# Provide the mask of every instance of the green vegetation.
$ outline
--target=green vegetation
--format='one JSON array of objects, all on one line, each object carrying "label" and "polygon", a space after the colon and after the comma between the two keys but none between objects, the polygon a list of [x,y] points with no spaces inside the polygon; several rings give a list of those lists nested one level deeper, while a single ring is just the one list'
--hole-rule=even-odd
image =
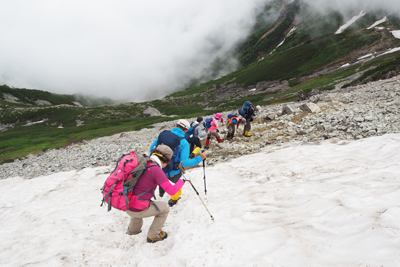
[{"label": "green vegetation", "polygon": [[63,128],[51,127],[45,122],[28,126],[18,126],[10,130],[4,132],[0,132],[0,161],[4,162],[8,162],[13,159],[22,157],[30,153],[37,153],[52,148],[58,148],[65,147],[74,143],[78,143],[84,140],[89,140],[122,132],[139,130],[143,128],[151,128],[153,123],[175,119],[176,118],[155,117],[150,118],[142,118],[115,120],[109,120],[101,122],[88,124],[78,127],[71,127]]},{"label": "green vegetation", "polygon": [[362,84],[373,81],[378,81],[376,80],[384,79],[386,74],[391,71],[395,71],[397,74],[400,70],[400,53],[395,53],[393,54],[389,54],[380,58],[370,61],[360,68],[362,70],[366,70],[363,75],[349,83],[348,83],[342,87],[347,87]]},{"label": "green vegetation", "polygon": [[[296,15],[299,9],[298,5],[294,2],[291,4],[289,4],[287,16],[285,17],[283,21],[278,21],[278,23],[267,23],[263,26],[259,17],[253,33],[247,39],[244,44],[238,47],[238,49],[240,52],[239,56],[239,60],[243,65],[247,65],[255,61],[260,55],[260,50],[264,53],[269,53],[273,51],[277,46],[285,37],[285,31],[288,30],[293,23]],[[267,12],[276,7],[276,1],[271,4],[272,5],[267,5],[264,12]],[[267,37],[263,36],[270,31]]]},{"label": "green vegetation", "polygon": [[278,52],[260,62],[249,67],[236,76],[235,82],[241,83],[245,86],[251,85],[263,80],[270,81],[280,79],[284,80],[310,74],[320,68],[346,55],[351,51],[371,43],[381,38],[380,34],[371,33],[360,36],[356,34],[340,35],[334,35],[326,36],[315,41],[282,52]]},{"label": "green vegetation", "polygon": [[44,100],[48,101],[54,105],[65,104],[73,105],[74,97],[69,95],[60,95],[54,94],[44,91],[39,90],[12,88],[6,85],[2,85],[0,88],[0,98],[4,101],[4,93],[12,95],[17,98],[22,102],[34,105],[36,105],[35,101],[40,100]]},{"label": "green vegetation", "polygon": [[92,96],[87,96],[79,94],[73,95],[66,95],[56,94],[45,91],[33,89],[17,88],[12,88],[6,85],[0,85],[0,99],[5,100],[4,94],[8,94],[19,99],[19,101],[26,104],[37,105],[34,101],[41,100],[47,101],[54,105],[66,104],[69,105],[74,105],[73,102],[78,101],[84,106],[89,106],[110,105],[116,102],[112,100],[107,98],[100,98]]},{"label": "green vegetation", "polygon": [[341,69],[328,74],[313,78],[294,86],[289,90],[292,92],[296,92],[301,90],[305,92],[309,92],[313,89],[317,89],[323,91],[334,89],[335,85],[339,83],[344,79],[356,73],[356,69],[360,66],[358,64],[347,69]]}]

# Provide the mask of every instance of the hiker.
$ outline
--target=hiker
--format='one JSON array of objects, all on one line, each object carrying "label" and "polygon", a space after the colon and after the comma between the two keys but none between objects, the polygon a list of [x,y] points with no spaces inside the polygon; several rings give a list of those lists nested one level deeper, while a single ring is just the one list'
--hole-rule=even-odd
[{"label": "hiker", "polygon": [[251,136],[250,132],[251,128],[251,122],[254,120],[255,112],[258,111],[258,108],[254,107],[250,101],[246,101],[242,107],[238,110],[239,114],[246,120],[246,123],[243,131],[243,135],[246,137],[250,137]]},{"label": "hiker", "polygon": [[[170,161],[172,162],[162,169],[170,181],[174,183],[178,182],[181,176],[182,176],[182,172],[180,168],[196,166],[206,158],[206,153],[204,152],[200,153],[199,156],[189,159],[190,151],[189,144],[185,138],[185,134],[191,126],[188,121],[180,118],[177,122],[174,128],[170,131],[166,130],[161,133],[160,134],[150,147],[150,151],[154,151],[153,150],[157,145],[163,144],[167,145],[174,151]],[[182,189],[175,194],[172,194],[168,202],[170,207],[174,206],[178,201],[182,192]],[[166,191],[161,187],[159,187],[159,196],[163,197]]]},{"label": "hiker", "polygon": [[216,138],[218,143],[225,141],[223,140],[225,139],[221,139],[218,133],[218,129],[221,125],[222,114],[220,113],[216,113],[212,119],[209,124],[209,127],[206,126],[208,133],[209,131],[207,138],[204,148],[208,149],[209,147],[210,141],[213,136]]},{"label": "hiker", "polygon": [[228,125],[227,123],[228,133],[226,139],[229,140],[230,140],[234,137],[235,131],[235,125],[236,125],[238,130],[240,123],[246,125],[246,120],[243,118],[240,119],[238,115],[236,114],[232,114],[232,113],[228,115]]},{"label": "hiker", "polygon": [[[169,163],[170,163],[173,152],[167,145],[158,145],[153,151],[150,157],[150,161],[157,164],[159,166],[149,167],[147,168],[138,181],[133,190],[133,196],[141,196],[135,200],[135,208],[131,207],[125,212],[131,217],[127,232],[128,235],[135,235],[140,233],[144,218],[155,216],[154,219],[148,231],[147,238],[147,243],[154,243],[163,240],[168,237],[167,233],[161,230],[168,216],[169,210],[167,203],[160,201],[154,201],[150,200],[154,195],[154,191],[158,185],[164,189],[169,194],[173,195],[181,189],[185,181],[190,179],[188,175],[185,180],[179,179],[173,186],[164,173],[161,168],[165,167]],[[143,205],[143,209],[139,207]]]},{"label": "hiker", "polygon": [[[194,158],[197,153],[199,152],[202,147],[201,143],[200,138],[206,137],[208,135],[208,131],[205,133],[203,133],[200,124],[203,120],[203,117],[199,116],[196,120],[190,124],[191,127],[185,135],[186,138],[187,136],[187,140],[190,145],[190,150],[191,152],[189,158]],[[197,147],[194,149],[195,145]]]}]

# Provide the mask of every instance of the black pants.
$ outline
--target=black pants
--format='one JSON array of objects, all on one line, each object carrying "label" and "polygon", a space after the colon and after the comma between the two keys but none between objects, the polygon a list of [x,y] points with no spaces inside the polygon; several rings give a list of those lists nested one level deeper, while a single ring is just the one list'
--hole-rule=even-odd
[{"label": "black pants", "polygon": [[248,131],[250,132],[251,128],[251,121],[253,121],[253,118],[251,117],[247,117],[245,118],[246,120],[246,124],[243,131],[243,136],[247,130]]},{"label": "black pants", "polygon": [[[181,171],[180,173],[177,174],[173,176],[169,177],[168,174],[166,175],[170,181],[174,183],[174,185],[177,181],[178,183],[178,181],[182,175]],[[160,195],[164,195],[165,191],[160,185],[159,187],[159,193]]]},{"label": "black pants", "polygon": [[192,153],[195,147],[195,146],[200,148],[202,147],[200,139],[198,137],[194,137],[190,139],[189,138],[190,148],[190,153]]}]

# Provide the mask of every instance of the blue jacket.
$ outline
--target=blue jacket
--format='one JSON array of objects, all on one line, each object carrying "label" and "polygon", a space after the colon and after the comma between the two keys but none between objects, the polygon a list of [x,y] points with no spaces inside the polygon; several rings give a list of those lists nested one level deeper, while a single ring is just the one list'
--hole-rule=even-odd
[{"label": "blue jacket", "polygon": [[[198,165],[202,160],[202,158],[198,156],[192,159],[189,159],[190,151],[189,143],[187,141],[184,137],[185,135],[183,131],[180,128],[176,127],[171,130],[171,132],[182,138],[184,138],[180,141],[181,151],[179,157],[178,162],[183,162],[181,167],[192,167]],[[178,170],[173,170],[169,173],[171,177],[180,173],[182,171]],[[150,147],[150,153],[157,145],[158,137],[152,144]],[[167,176],[168,178],[168,174],[166,174]]]}]

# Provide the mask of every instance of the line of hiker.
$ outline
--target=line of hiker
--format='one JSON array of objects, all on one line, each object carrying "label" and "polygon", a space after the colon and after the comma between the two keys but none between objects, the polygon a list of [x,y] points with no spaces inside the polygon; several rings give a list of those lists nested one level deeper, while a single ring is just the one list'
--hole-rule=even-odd
[{"label": "line of hiker", "polygon": [[[237,113],[228,114],[227,119],[228,122],[226,126],[228,131],[225,139],[230,140],[234,137],[236,131],[238,131],[240,124],[244,124],[243,135],[246,137],[250,137],[251,123],[253,121],[256,114],[260,109],[260,106],[253,106],[250,101],[246,101],[241,108],[239,108]],[[219,133],[219,129],[223,123],[223,119],[221,113],[216,113],[212,118],[206,119],[203,123],[204,127],[208,133],[204,148],[209,148],[211,138],[215,137],[218,143],[223,142],[224,139],[220,138]],[[236,125],[236,130],[234,129]]]},{"label": "line of hiker", "polygon": [[[199,124],[204,120],[200,115],[192,124],[183,119],[178,120],[173,129],[161,132],[150,147],[150,157],[132,152],[123,156],[118,160],[115,170],[108,176],[102,190],[103,197],[102,204],[108,203],[108,212],[113,207],[126,212],[130,217],[130,221],[126,234],[131,235],[136,235],[142,232],[143,218],[154,217],[153,221],[147,233],[147,243],[154,243],[165,239],[169,235],[161,229],[167,218],[170,208],[177,204],[182,192],[182,187],[187,180],[198,194],[191,181],[189,176],[183,174],[184,168],[196,166],[203,161],[203,168],[206,155],[204,151],[200,152],[202,145],[200,139],[207,136],[204,148],[208,149],[213,136],[219,143],[224,141],[219,134],[219,129],[223,122],[222,113],[216,113],[213,117],[205,120],[202,124],[206,130],[204,134]],[[226,139],[233,139],[235,132],[235,125],[245,124],[243,135],[250,136],[251,123],[255,114],[260,109],[253,106],[249,100],[237,111],[241,117],[237,114],[228,114],[228,133]],[[170,197],[167,203],[163,201],[156,201],[155,190],[159,187],[159,196],[163,197],[166,192]]]}]

